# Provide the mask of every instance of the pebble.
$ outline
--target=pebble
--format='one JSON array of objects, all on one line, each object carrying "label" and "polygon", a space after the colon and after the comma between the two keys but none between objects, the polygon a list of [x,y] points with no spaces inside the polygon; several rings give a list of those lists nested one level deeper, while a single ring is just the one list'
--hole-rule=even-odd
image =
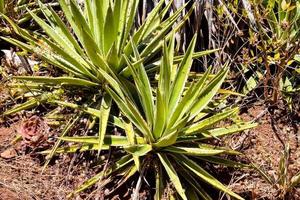
[{"label": "pebble", "polygon": [[1,153],[0,156],[1,157],[5,159],[9,159],[13,158],[17,156],[17,153],[15,149],[14,148],[10,148],[6,150]]}]

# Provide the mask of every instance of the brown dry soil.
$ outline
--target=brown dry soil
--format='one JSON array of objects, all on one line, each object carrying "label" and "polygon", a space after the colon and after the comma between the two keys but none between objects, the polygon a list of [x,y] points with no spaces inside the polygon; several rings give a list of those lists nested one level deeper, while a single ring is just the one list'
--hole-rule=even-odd
[{"label": "brown dry soil", "polygon": [[[289,179],[300,171],[300,153],[299,149],[300,125],[300,113],[289,114],[287,110],[276,107],[274,110],[270,109],[266,109],[266,106],[255,106],[246,111],[247,113],[242,114],[242,118],[247,121],[251,120],[255,120],[260,124],[255,128],[238,135],[231,136],[225,140],[230,147],[238,150],[245,154],[244,161],[254,164],[264,171],[268,176],[275,180],[278,180],[280,175],[279,170],[279,166],[280,160],[283,156],[284,149],[284,145],[289,144],[290,148],[290,157],[287,162],[288,169],[287,172]],[[248,199],[282,199],[283,188],[278,184],[270,184],[255,170],[244,170],[231,171],[230,187],[236,192]],[[295,200],[300,199],[300,189],[296,188],[291,191],[284,199]]]},{"label": "brown dry soil", "polygon": [[[0,200],[52,200],[65,199],[66,196],[79,185],[82,184],[85,179],[94,174],[88,174],[92,172],[87,167],[83,167],[82,162],[77,166],[72,163],[72,157],[65,156],[56,160],[56,162],[52,164],[42,173],[43,164],[40,156],[32,154],[24,154],[20,145],[9,145],[14,139],[18,125],[14,125],[9,128],[0,128],[0,153],[2,153],[0,159]],[[80,196],[75,199],[82,199]]]},{"label": "brown dry soil", "polygon": [[[76,165],[72,164],[72,157],[66,156],[58,159],[47,168],[43,174],[41,173],[43,164],[40,157],[31,153],[27,154],[20,150],[20,145],[9,145],[15,136],[18,125],[18,123],[8,128],[0,128],[0,154],[8,149],[12,150],[5,155],[12,158],[0,158],[0,200],[35,199],[65,199],[66,195],[94,173],[89,168],[81,163]],[[238,160],[246,163],[252,162],[261,168],[272,177],[278,178],[279,161],[284,148],[282,143],[290,143],[291,152],[291,156],[288,162],[289,170],[289,174],[293,175],[300,171],[299,130],[299,115],[291,117],[285,111],[278,108],[272,113],[263,106],[254,106],[242,114],[242,118],[249,121],[255,119],[259,122],[258,126],[250,131],[225,138],[225,144],[232,148],[243,152],[245,156],[238,157]],[[280,199],[281,190],[279,185],[271,185],[258,173],[254,170],[248,169],[239,170],[233,169],[224,169],[223,173],[229,176],[229,187],[247,199]],[[300,199],[300,190],[294,189],[286,199]],[[88,195],[83,195],[74,199],[88,198]],[[220,199],[226,199],[226,195],[220,195]],[[223,176],[220,173],[220,180]]]}]

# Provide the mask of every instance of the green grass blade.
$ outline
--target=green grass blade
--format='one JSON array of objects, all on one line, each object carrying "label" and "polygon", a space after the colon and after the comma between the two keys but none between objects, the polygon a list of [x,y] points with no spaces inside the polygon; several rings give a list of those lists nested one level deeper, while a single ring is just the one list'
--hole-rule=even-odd
[{"label": "green grass blade", "polygon": [[274,177],[269,175],[268,172],[267,172],[263,169],[257,166],[256,164],[252,163],[251,162],[251,167],[257,171],[269,184],[273,185],[278,184]]}]

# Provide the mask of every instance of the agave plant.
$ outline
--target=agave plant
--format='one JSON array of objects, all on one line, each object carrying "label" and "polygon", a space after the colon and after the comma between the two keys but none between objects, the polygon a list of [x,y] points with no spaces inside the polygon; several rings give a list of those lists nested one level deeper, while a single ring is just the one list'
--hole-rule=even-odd
[{"label": "agave plant", "polygon": [[[227,165],[240,166],[240,164],[216,156],[222,154],[237,154],[237,152],[204,144],[203,140],[234,133],[253,127],[253,124],[237,124],[216,129],[217,123],[237,113],[238,109],[234,108],[215,114],[210,109],[213,97],[218,91],[226,76],[228,70],[225,68],[211,80],[209,70],[199,80],[195,79],[191,85],[187,83],[193,58],[207,54],[214,51],[194,53],[194,49],[196,41],[195,37],[184,56],[175,56],[174,48],[175,44],[174,33],[182,27],[192,10],[178,22],[182,7],[166,19],[166,14],[172,2],[165,5],[163,0],[151,11],[143,24],[136,29],[133,25],[139,0],[92,1],[84,1],[81,6],[73,0],[58,0],[67,21],[66,25],[53,9],[39,2],[40,7],[47,22],[33,12],[29,12],[33,19],[39,24],[46,35],[36,32],[32,33],[20,28],[9,17],[3,16],[12,26],[16,33],[23,37],[27,43],[11,38],[1,37],[5,40],[29,52],[33,52],[46,62],[51,64],[63,70],[65,75],[58,77],[30,76],[26,77],[13,77],[21,82],[18,86],[28,90],[32,97],[26,102],[3,114],[8,115],[47,102],[77,109],[99,118],[99,132],[97,136],[81,137],[64,137],[80,116],[75,116],[65,128],[59,140],[50,152],[50,158],[56,153],[90,150],[103,151],[117,146],[121,151],[123,156],[113,165],[82,185],[75,193],[79,192],[110,175],[117,173],[123,175],[125,180],[139,172],[141,175],[137,184],[136,191],[140,188],[143,175],[152,161],[155,165],[157,194],[155,198],[160,199],[166,182],[164,178],[166,172],[181,198],[188,199],[188,194],[183,190],[190,185],[193,191],[204,198],[210,198],[197,181],[198,178],[239,199],[241,198],[219,182],[199,165],[196,159]],[[90,104],[90,107],[57,100],[63,92],[62,88],[70,87],[88,88],[99,93],[96,100],[91,99],[83,104]],[[83,143],[79,146],[71,146],[67,148],[58,148],[61,140]],[[110,126],[117,127],[123,135],[119,136],[107,134],[108,121]],[[120,110],[120,115],[113,116],[110,112],[113,100],[118,107],[113,110]],[[159,80],[148,74],[159,70]],[[163,51],[163,59],[157,59]],[[179,167],[178,175],[174,169]]]},{"label": "agave plant", "polygon": [[[28,11],[34,20],[39,24],[48,37],[37,33],[31,33],[19,27],[10,19],[4,15],[3,16],[12,26],[17,34],[23,37],[29,43],[24,43],[18,40],[12,38],[2,37],[2,39],[22,48],[25,51],[34,53],[45,61],[63,70],[67,73],[68,77],[49,78],[43,77],[16,77],[20,80],[31,81],[36,83],[59,84],[82,85],[95,86],[104,82],[99,72],[102,70],[117,74],[122,74],[126,77],[127,70],[125,61],[121,56],[123,53],[128,56],[132,55],[132,50],[128,41],[130,37],[138,44],[142,57],[140,61],[150,60],[150,55],[154,55],[160,51],[161,39],[168,37],[168,33],[179,17],[181,12],[186,5],[166,19],[165,16],[172,2],[163,7],[165,1],[160,1],[158,5],[154,8],[145,21],[141,26],[135,29],[133,24],[139,1],[120,1],[122,0],[100,2],[96,1],[85,1],[82,6],[83,10],[74,0],[60,0],[59,3],[69,24],[65,24],[55,11],[50,7],[48,7],[39,1],[40,7],[47,21],[37,16],[34,12]],[[178,31],[188,17],[187,14],[177,25],[174,29]]]},{"label": "agave plant", "polygon": [[[225,79],[228,70],[225,66],[213,79],[208,79],[210,71],[206,72],[200,79],[194,79],[188,87],[188,77],[192,63],[193,52],[196,41],[195,35],[180,64],[174,66],[174,36],[168,44],[165,40],[163,48],[163,56],[161,60],[158,81],[151,84],[150,80],[142,63],[136,62],[142,58],[133,40],[130,41],[134,54],[130,59],[124,55],[135,85],[129,90],[123,85],[117,84],[121,80],[115,79],[104,71],[102,75],[108,82],[105,89],[117,105],[121,112],[120,116],[111,121],[111,124],[118,128],[123,135],[106,135],[101,145],[97,136],[69,137],[60,137],[61,140],[70,142],[81,143],[80,147],[76,146],[65,148],[57,148],[56,153],[75,151],[78,147],[81,151],[90,150],[105,150],[115,146],[123,151],[123,155],[110,167],[86,182],[73,193],[77,193],[100,181],[102,187],[109,182],[104,179],[116,174],[122,175],[125,181],[136,173],[140,174],[133,196],[136,198],[144,176],[150,169],[155,175],[156,199],[162,199],[163,191],[167,184],[166,177],[169,177],[170,181],[176,190],[180,198],[189,200],[190,194],[195,194],[205,199],[212,199],[199,183],[199,179],[228,194],[237,199],[243,199],[230,190],[200,166],[201,161],[233,166],[243,166],[243,165],[218,156],[224,154],[238,154],[237,152],[216,146],[205,144],[204,140],[215,138],[244,130],[255,126],[255,124],[242,123],[217,128],[219,122],[237,113],[237,108],[221,110],[217,113],[211,112],[210,107],[214,97]],[[194,192],[186,192],[187,187]]]},{"label": "agave plant", "polygon": [[[134,23],[135,17],[140,0],[129,0],[99,1],[94,0],[86,1],[80,4],[73,0],[59,0],[59,4],[65,16],[67,23],[65,23],[53,9],[38,1],[41,10],[45,18],[38,17],[33,11],[28,11],[32,17],[41,27],[43,34],[36,32],[30,32],[21,28],[8,17],[4,15],[2,15],[5,20],[10,23],[16,33],[25,39],[25,42],[13,38],[5,37],[0,38],[23,49],[24,51],[33,53],[39,57],[45,62],[61,69],[66,73],[59,77],[32,76],[14,77],[20,83],[16,83],[12,86],[22,87],[28,93],[31,98],[26,102],[4,113],[4,115],[9,115],[25,109],[29,109],[46,102],[51,98],[58,97],[61,92],[62,85],[66,88],[70,87],[89,88],[97,93],[97,99],[92,105],[95,109],[100,110],[98,118],[101,118],[100,123],[100,134],[102,139],[105,132],[111,105],[111,98],[102,88],[106,81],[106,77],[103,77],[104,72],[121,81],[119,84],[130,85],[128,78],[130,75],[126,62],[122,55],[129,57],[133,54],[133,50],[129,42],[131,38],[138,47],[141,59],[136,62],[143,62],[148,71],[153,72],[157,67],[155,56],[161,52],[162,40],[170,37],[170,30],[173,29],[176,31],[180,29],[188,18],[193,8],[181,19],[181,12],[185,7],[185,5],[172,14],[166,17],[167,12],[173,2],[171,0],[167,5],[161,0],[149,14],[143,24],[139,27],[134,27]],[[209,52],[194,53],[194,57],[200,56]],[[72,106],[64,102],[55,101],[63,106]],[[174,62],[180,62],[183,56],[177,56]]]},{"label": "agave plant", "polygon": [[[108,71],[119,73],[126,73],[126,64],[121,55],[123,53],[128,56],[133,52],[128,41],[131,37],[138,45],[143,59],[150,58],[149,54],[156,54],[160,49],[161,41],[167,34],[179,17],[182,10],[185,6],[180,9],[167,19],[164,19],[167,12],[172,2],[171,2],[162,9],[165,1],[161,1],[149,14],[145,22],[131,33],[134,28],[133,24],[139,1],[123,1],[119,0],[98,2],[99,1],[85,1],[83,4],[83,10],[74,0],[60,0],[59,3],[72,30],[68,30],[68,24],[64,23],[53,9],[46,6],[39,1],[40,7],[48,23],[30,11],[29,12],[35,21],[38,23],[49,38],[38,34],[33,34],[19,28],[8,17],[3,16],[13,27],[16,32],[30,43],[29,44],[23,43],[17,40],[8,38],[1,38],[30,52],[34,52],[48,62],[62,69],[71,75],[82,79],[91,80],[97,83],[101,83],[103,79],[99,74],[98,69]],[[184,19],[174,28],[178,31],[188,16],[187,14]]]}]

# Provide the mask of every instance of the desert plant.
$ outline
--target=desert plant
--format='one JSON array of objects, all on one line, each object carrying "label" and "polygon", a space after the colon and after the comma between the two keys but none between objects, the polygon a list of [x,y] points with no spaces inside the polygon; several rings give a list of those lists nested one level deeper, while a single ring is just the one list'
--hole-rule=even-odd
[{"label": "desert plant", "polygon": [[[117,136],[108,134],[104,137],[103,144],[99,144],[98,136],[68,137],[60,137],[63,141],[79,143],[82,145],[56,149],[56,153],[69,152],[77,150],[83,151],[100,149],[104,150],[114,147],[120,148],[123,152],[118,160],[109,168],[103,171],[83,184],[75,193],[79,192],[100,181],[102,187],[109,183],[110,177],[115,174],[123,175],[122,183],[135,174],[139,172],[139,176],[133,198],[137,197],[144,177],[148,170],[152,170],[156,178],[156,199],[162,199],[163,191],[166,186],[166,175],[182,199],[189,199],[191,194],[195,194],[204,199],[212,199],[197,180],[199,179],[237,199],[242,199],[239,195],[235,194],[200,166],[198,161],[202,161],[231,166],[243,166],[243,165],[218,156],[222,154],[236,154],[237,152],[224,148],[206,144],[202,141],[212,138],[216,138],[244,130],[255,126],[255,124],[241,123],[216,128],[219,122],[239,112],[237,108],[219,110],[216,114],[210,110],[212,100],[225,79],[228,70],[225,66],[213,79],[208,79],[209,69],[201,78],[192,80],[191,85],[187,86],[187,82],[193,59],[193,52],[196,41],[195,35],[180,64],[174,66],[174,36],[169,44],[165,41],[163,49],[163,56],[160,63],[159,77],[157,82],[151,84],[143,64],[137,61],[141,59],[140,54],[133,40],[130,41],[134,54],[131,58],[124,56],[134,81],[134,86],[129,90],[123,85],[115,84],[110,80],[114,78],[104,71],[102,75],[107,81],[106,90],[121,111],[120,117],[110,122],[121,131],[117,131],[124,135]],[[185,192],[185,188],[189,188],[192,192]]]},{"label": "desert plant", "polygon": [[[164,6],[164,1],[161,0],[153,10],[148,14],[147,18],[140,27],[135,28],[133,24],[138,6],[140,0],[128,1],[130,0],[123,1],[119,0],[111,1],[84,1],[81,6],[73,0],[60,0],[59,3],[68,23],[66,25],[54,10],[39,1],[39,6],[45,17],[47,22],[38,16],[33,11],[28,11],[32,17],[40,26],[46,35],[35,32],[33,33],[21,28],[8,17],[3,14],[4,19],[11,24],[15,32],[25,39],[27,43],[21,41],[13,38],[1,37],[3,39],[23,49],[24,51],[33,53],[39,57],[45,62],[53,65],[61,69],[65,74],[59,77],[31,76],[14,78],[21,81],[13,86],[22,87],[32,98],[23,104],[15,106],[15,108],[4,113],[4,115],[9,115],[25,109],[29,109],[36,106],[40,103],[45,103],[52,95],[53,88],[57,91],[61,91],[62,84],[66,89],[66,87],[92,88],[90,91],[96,91],[97,98],[93,105],[95,109],[100,110],[101,116],[96,116],[101,118],[100,129],[102,141],[108,117],[111,105],[111,99],[101,87],[106,81],[102,74],[106,72],[115,78],[120,76],[121,83],[117,83],[112,79],[115,84],[121,84],[130,86],[129,80],[125,79],[129,77],[129,70],[122,54],[125,54],[128,58],[134,52],[129,42],[131,38],[138,46],[141,58],[138,62],[144,62],[148,71],[155,71],[157,64],[155,58],[161,51],[161,44],[162,39],[171,37],[169,31],[173,28],[175,31],[179,30],[187,19],[193,8],[179,21],[181,11],[185,8],[185,5],[168,17],[165,16],[173,1]],[[194,57],[200,56],[209,52],[194,53]],[[174,62],[179,63],[183,56],[177,56]],[[65,102],[62,106],[69,106]],[[54,92],[58,94],[62,92]]]},{"label": "desert plant", "polygon": [[[65,73],[57,77],[33,76],[14,77],[18,82],[13,85],[24,89],[27,96],[32,97],[27,101],[4,113],[8,115],[37,106],[41,103],[47,103],[74,108],[89,114],[99,119],[98,135],[94,136],[74,137],[65,137],[67,133],[82,114],[75,115],[65,128],[53,149],[43,153],[49,153],[49,160],[54,154],[69,152],[94,150],[100,152],[115,147],[121,151],[115,157],[120,158],[111,166],[105,167],[102,172],[86,182],[73,193],[77,193],[98,182],[103,186],[109,182],[100,182],[107,177],[114,174],[124,175],[122,180],[126,180],[139,172],[140,176],[137,182],[134,198],[136,198],[146,171],[153,169],[156,175],[156,198],[161,199],[163,190],[166,186],[165,175],[169,177],[179,196],[184,199],[188,199],[189,194],[183,189],[190,186],[190,190],[205,199],[212,199],[197,181],[199,179],[210,184],[214,187],[238,199],[243,199],[231,191],[199,165],[197,160],[232,166],[245,166],[218,156],[222,154],[238,154],[238,152],[206,144],[201,141],[206,139],[215,138],[244,130],[255,126],[255,124],[240,123],[216,128],[219,122],[239,112],[237,108],[223,110],[220,107],[217,114],[211,110],[216,106],[212,100],[219,90],[229,70],[225,67],[211,79],[209,70],[199,79],[189,75],[193,58],[213,52],[209,51],[194,53],[194,49],[196,42],[196,35],[193,39],[184,56],[175,56],[175,32],[179,30],[192,12],[193,8],[179,21],[181,11],[185,8],[186,4],[167,18],[166,14],[173,1],[165,5],[163,0],[153,9],[140,27],[135,28],[133,24],[139,0],[85,1],[80,5],[73,0],[58,0],[66,19],[66,24],[53,9],[39,2],[40,7],[47,22],[29,10],[30,15],[40,26],[43,32],[30,32],[19,27],[8,16],[3,16],[11,25],[16,33],[23,37],[27,42],[5,37],[0,37],[26,51],[36,54],[45,62],[60,68]],[[67,89],[71,90],[75,87],[82,89],[87,87],[89,91],[89,99],[79,104],[58,100]],[[65,148],[59,148],[61,141],[82,143]],[[122,135],[113,135],[107,134],[108,127],[116,128]],[[154,168],[150,168],[150,162],[154,164]],[[152,76],[159,70],[158,76]],[[115,111],[113,116],[110,110]],[[164,57],[160,60],[162,52]]]},{"label": "desert plant", "polygon": [[[250,35],[252,35],[252,40],[261,52],[260,59],[265,68],[264,89],[264,95],[267,100],[269,97],[269,89],[268,84],[271,83],[272,93],[272,101],[276,103],[280,95],[280,83],[286,70],[293,60],[295,55],[299,52],[299,41],[300,19],[299,11],[300,9],[300,4],[298,1],[286,0],[269,0],[267,1],[253,1],[252,12],[250,8],[247,10],[248,16],[254,16],[250,20],[252,25],[252,29]],[[272,72],[272,65],[276,68]],[[260,5],[259,9],[256,5]]]},{"label": "desert plant", "polygon": [[[139,47],[144,60],[150,58],[149,54],[154,54],[158,52],[161,46],[160,40],[165,37],[176,21],[177,21],[183,7],[167,19],[164,19],[171,2],[162,9],[165,1],[161,1],[149,15],[146,21],[137,29],[132,33],[134,19],[139,1],[123,1],[105,2],[101,3],[94,1],[88,1],[84,2],[83,11],[74,0],[66,1],[61,0],[59,2],[64,14],[74,33],[74,35],[68,30],[67,26],[52,9],[39,2],[41,8],[47,20],[48,24],[43,20],[32,12],[29,12],[36,22],[39,24],[49,37],[49,39],[38,34],[33,35],[25,30],[21,29],[14,24],[8,17],[3,16],[13,27],[15,31],[31,44],[26,44],[16,40],[7,38],[1,38],[30,52],[33,52],[50,63],[77,77],[92,80],[98,83],[102,81],[97,68],[110,71],[117,73],[126,73],[126,65],[124,60],[121,56],[122,52],[128,56],[133,52],[127,40],[132,37]],[[184,19],[174,28],[178,31],[188,16],[187,14]]]},{"label": "desert plant", "polygon": [[290,70],[290,74],[289,72],[288,76],[283,76],[283,77],[280,83],[280,87],[282,92],[282,95],[289,107],[291,111],[297,111],[298,108],[299,110],[299,104],[300,98],[299,94],[300,88],[299,82],[300,80],[300,65],[299,67],[300,60],[300,56],[298,55],[297,54],[294,58],[295,62],[291,63],[293,65]]},{"label": "desert plant", "polygon": [[[293,75],[292,70],[294,67],[293,61],[294,57],[299,51],[299,22],[300,24],[299,11],[300,5],[298,1],[288,0],[254,0],[232,1],[227,1],[225,5],[223,0],[219,0],[213,10],[213,17],[210,21],[213,30],[211,34],[213,35],[212,42],[216,44],[215,48],[222,48],[223,50],[218,59],[222,64],[222,60],[228,59],[231,61],[230,65],[232,70],[230,74],[233,79],[232,83],[237,86],[237,91],[242,91],[246,94],[255,94],[258,99],[262,90],[264,90],[263,95],[266,100],[276,103],[278,99],[285,96],[284,91],[281,90],[280,83],[285,80],[287,76]],[[238,75],[238,81],[235,80]]]},{"label": "desert plant", "polygon": [[299,104],[299,94],[300,88],[299,84],[297,84],[299,81],[299,75],[297,74],[297,70],[293,71],[292,72],[289,76],[285,76],[281,79],[280,84],[280,90],[282,93],[282,98],[284,99],[288,106],[291,111],[296,111],[297,113],[297,107]]},{"label": "desert plant", "polygon": [[299,185],[300,181],[300,172],[296,173],[293,176],[289,170],[290,160],[290,147],[288,143],[284,145],[284,150],[282,151],[282,155],[280,159],[279,166],[276,177],[271,175],[266,172],[261,168],[260,168],[255,165],[253,165],[255,169],[257,169],[259,172],[264,178],[267,181],[271,184],[279,191],[278,196],[278,198],[283,199],[291,199],[289,198],[295,188]]}]

